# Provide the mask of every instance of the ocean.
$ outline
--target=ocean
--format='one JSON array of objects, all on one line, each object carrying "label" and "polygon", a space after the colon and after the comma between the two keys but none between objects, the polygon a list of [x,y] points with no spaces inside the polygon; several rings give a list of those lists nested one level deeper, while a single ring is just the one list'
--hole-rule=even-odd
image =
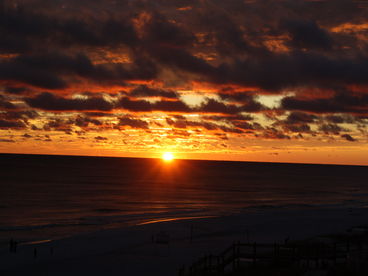
[{"label": "ocean", "polygon": [[368,186],[366,180],[368,167],[362,166],[324,165],[273,163],[185,160],[175,160],[170,163],[157,159],[97,157],[37,155],[0,154],[0,246],[6,246],[10,238],[26,243],[34,241],[56,239],[109,228],[115,228],[161,220],[227,215],[242,212],[262,212],[274,209],[319,208],[351,208],[368,206]]}]

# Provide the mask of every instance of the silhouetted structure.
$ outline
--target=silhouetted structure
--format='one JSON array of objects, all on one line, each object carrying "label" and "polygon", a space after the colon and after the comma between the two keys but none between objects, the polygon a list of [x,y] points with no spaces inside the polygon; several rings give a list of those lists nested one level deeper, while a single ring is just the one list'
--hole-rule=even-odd
[{"label": "silhouetted structure", "polygon": [[235,272],[244,270],[247,271],[258,269],[271,268],[275,269],[284,268],[294,268],[307,270],[312,269],[333,268],[340,265],[345,267],[352,266],[359,271],[367,269],[368,251],[368,234],[367,236],[337,242],[327,243],[302,241],[304,242],[290,242],[283,244],[240,243],[240,242],[235,243],[218,255],[208,255],[199,259],[186,269],[185,267],[181,268],[179,272],[179,276],[214,275],[233,275]]}]

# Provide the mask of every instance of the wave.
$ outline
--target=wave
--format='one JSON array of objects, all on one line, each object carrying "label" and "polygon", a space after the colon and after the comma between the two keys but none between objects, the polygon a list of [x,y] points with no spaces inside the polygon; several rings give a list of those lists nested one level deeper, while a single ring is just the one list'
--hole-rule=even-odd
[{"label": "wave", "polygon": [[351,194],[351,196],[356,197],[368,197],[368,193],[355,193]]},{"label": "wave", "polygon": [[[0,226],[0,232],[13,231],[29,231],[45,229],[49,228],[72,227],[77,227],[94,226],[114,224],[127,225],[137,224],[144,221],[164,218],[185,217],[196,215],[208,215],[202,210],[192,210],[184,211],[179,211],[157,212],[116,215],[87,216],[78,218],[70,222],[42,224],[24,225],[16,225]],[[100,211],[110,213],[121,211],[117,209],[108,209]]]},{"label": "wave", "polygon": [[124,211],[122,209],[106,208],[102,208],[100,209],[95,209],[91,210],[94,212],[107,213],[113,213],[120,212]]},{"label": "wave", "polygon": [[252,209],[268,210],[273,209],[284,209],[303,208],[312,208],[316,206],[317,205],[307,204],[254,204],[256,205],[251,205],[243,208],[243,210]]},{"label": "wave", "polygon": [[30,231],[43,229],[50,228],[68,227],[87,226],[97,225],[91,222],[72,222],[70,223],[53,223],[49,224],[25,225],[21,225],[1,226],[0,228],[0,232],[13,231]]}]

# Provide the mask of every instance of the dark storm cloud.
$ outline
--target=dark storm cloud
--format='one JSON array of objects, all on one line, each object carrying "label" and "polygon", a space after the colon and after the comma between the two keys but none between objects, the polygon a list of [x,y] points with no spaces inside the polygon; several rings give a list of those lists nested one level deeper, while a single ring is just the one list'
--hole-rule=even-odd
[{"label": "dark storm cloud", "polygon": [[144,30],[145,34],[143,39],[151,44],[161,46],[165,48],[183,48],[187,46],[190,46],[194,43],[195,39],[194,35],[190,32],[179,26],[171,22],[161,14],[157,13],[153,13],[145,25]]},{"label": "dark storm cloud", "polygon": [[[35,7],[28,7],[10,8],[0,4],[0,29],[5,36],[5,45],[2,46],[5,51],[13,51],[18,48],[18,52],[24,52],[32,49],[32,45],[35,44],[33,47],[58,46],[70,47],[74,45],[97,46],[116,46],[120,44],[126,44],[133,45],[137,39],[136,34],[132,25],[127,18],[118,18],[98,19],[98,17],[83,18],[79,16],[71,17],[63,17],[52,11],[48,13],[47,10],[38,9],[39,13]],[[43,42],[47,45],[41,45],[37,44]]]},{"label": "dark storm cloud", "polygon": [[145,85],[141,85],[137,87],[130,92],[130,95],[134,97],[156,97],[171,98],[175,99],[179,97],[178,96],[176,92],[171,90],[167,90],[154,88],[149,87]]},{"label": "dark storm cloud", "polygon": [[253,93],[245,92],[238,92],[234,93],[218,93],[221,99],[226,100],[232,102],[236,102],[240,104],[242,104],[242,111],[249,112],[256,112],[267,109],[262,105],[262,104],[256,101],[255,100]]},{"label": "dark storm cloud", "polygon": [[255,58],[251,57],[244,59],[240,59],[228,64],[223,64],[216,69],[214,74],[210,76],[211,81],[224,84],[233,83],[261,88],[265,90],[276,91],[288,88],[306,86],[310,86],[323,87],[334,84],[364,84],[368,83],[366,76],[368,72],[368,57],[357,56],[353,57],[343,56],[328,56],[314,52],[292,51],[293,52],[278,54],[272,54],[262,57]]},{"label": "dark storm cloud", "polygon": [[[323,133],[341,133],[340,123],[367,123],[359,117],[368,115],[368,91],[352,92],[345,87],[368,85],[368,45],[363,38],[366,30],[362,29],[358,36],[353,28],[368,21],[367,13],[352,1],[303,1],[299,0],[275,1],[212,0],[208,1],[161,0],[153,1],[50,1],[28,0],[16,5],[11,1],[0,1],[0,83],[7,98],[0,97],[0,109],[8,112],[1,117],[3,124],[12,127],[25,125],[33,115],[24,113],[32,111],[16,109],[22,99],[30,108],[54,111],[78,111],[85,114],[68,121],[49,123],[51,128],[66,129],[75,126],[86,128],[92,125],[104,127],[104,123],[89,116],[112,116],[112,111],[122,109],[132,112],[145,112],[200,113],[202,122],[194,122],[179,118],[173,121],[177,128],[188,126],[227,132],[258,132],[266,138],[285,139],[291,138],[280,131],[311,133],[311,125],[317,123]],[[271,93],[283,95],[294,90],[296,96],[288,96],[281,101],[281,106],[274,112],[275,128],[268,128],[253,122],[243,116],[243,112],[271,114],[271,110],[258,101],[257,95]],[[217,87],[216,97],[204,100],[199,106],[194,107],[181,100],[176,91],[190,89],[195,82]],[[86,98],[73,98],[72,94],[81,86],[86,90],[101,89],[111,94],[125,90],[136,87],[118,99],[110,101],[98,94],[88,94]],[[120,118],[118,125],[148,129],[148,123],[137,118],[133,116]],[[299,93],[299,89],[317,88],[322,93],[326,89],[335,91],[335,95],[316,98],[312,94],[303,98]],[[340,33],[339,28],[347,23],[352,30]],[[159,101],[143,100],[150,97],[160,97]],[[280,120],[279,114],[288,114],[286,119]],[[236,88],[224,91],[223,86]],[[216,124],[217,119],[227,126]]]},{"label": "dark storm cloud", "polygon": [[73,111],[96,110],[107,111],[112,110],[113,104],[107,101],[101,97],[92,97],[85,99],[78,98],[72,99],[60,97],[50,93],[45,92],[34,97],[23,98],[24,100],[29,106],[45,110],[58,111]]},{"label": "dark storm cloud", "polygon": [[15,36],[7,35],[3,34],[2,41],[0,45],[0,53],[10,54],[19,53],[23,53],[27,51],[30,51],[32,47],[30,44],[30,42],[23,38],[13,37]]},{"label": "dark storm cloud", "polygon": [[208,130],[214,130],[218,129],[218,126],[216,124],[200,121],[202,122],[196,121],[192,121],[184,119],[174,120],[167,118],[166,121],[169,125],[174,127],[177,128],[197,127],[202,127]]},{"label": "dark storm cloud", "polygon": [[119,123],[118,121],[117,127],[124,126],[129,126],[133,128],[142,129],[148,129],[149,127],[148,123],[146,121],[134,118],[128,117],[122,117],[120,118],[119,119]]},{"label": "dark storm cloud", "polygon": [[249,102],[254,101],[254,93],[248,92],[241,92],[223,93],[222,92],[218,93],[218,95],[221,99],[226,100],[237,102]]},{"label": "dark storm cloud", "polygon": [[170,126],[181,129],[190,128],[188,127],[197,128],[203,128],[210,131],[219,130],[223,131],[223,132],[239,134],[243,133],[244,132],[240,129],[235,128],[221,125],[215,124],[211,122],[201,121],[193,121],[184,119],[174,120],[170,119],[172,118],[167,118],[166,121]]},{"label": "dark storm cloud", "polygon": [[11,121],[0,119],[0,129],[22,129],[26,127],[26,125],[21,121]]},{"label": "dark storm cloud", "polygon": [[285,124],[284,129],[292,132],[307,133],[311,132],[311,129],[309,125],[307,124],[301,124],[297,125],[286,125]]},{"label": "dark storm cloud", "polygon": [[71,135],[73,131],[73,127],[70,120],[65,120],[57,118],[55,119],[49,120],[48,122],[43,125],[43,130],[48,131],[52,130],[56,131],[60,131],[65,133],[69,135]]},{"label": "dark storm cloud", "polygon": [[8,111],[4,111],[0,112],[0,128],[3,129],[14,129],[14,130],[26,128],[29,124],[29,119],[33,119],[38,117],[38,113],[32,110],[6,110]]},{"label": "dark storm cloud", "polygon": [[309,124],[318,122],[319,117],[315,115],[301,112],[292,112],[290,113],[289,113],[286,119],[277,121],[272,125],[276,126],[280,126],[285,132],[308,133],[313,133]]},{"label": "dark storm cloud", "polygon": [[286,123],[290,124],[305,123],[311,123],[315,121],[318,117],[312,114],[305,113],[301,112],[291,112],[288,116],[286,120]]},{"label": "dark storm cloud", "polygon": [[212,115],[202,116],[205,120],[220,121],[235,121],[240,122],[253,120],[253,118],[251,115],[247,114],[238,114],[232,115],[234,114],[230,114],[226,115]]},{"label": "dark storm cloud", "polygon": [[180,48],[164,47],[156,47],[153,45],[151,45],[149,51],[150,55],[151,55],[159,62],[170,68],[179,69],[184,71],[202,76],[207,78],[213,76],[217,75],[217,69],[204,60],[193,55],[188,51],[184,49]]},{"label": "dark storm cloud", "polygon": [[287,97],[282,100],[281,105],[283,109],[290,110],[296,110],[313,112],[318,113],[351,113],[364,114],[368,113],[368,94],[354,95],[352,93],[346,92],[339,93],[330,98],[316,99],[310,99],[306,100],[293,97]]},{"label": "dark storm cloud", "polygon": [[259,103],[254,101],[253,99],[248,101],[249,102],[245,101],[240,106],[231,104],[226,104],[213,99],[208,99],[206,102],[201,105],[198,109],[199,112],[208,113],[217,113],[230,114],[234,114],[242,112],[258,112],[264,109],[264,107]]},{"label": "dark storm cloud", "polygon": [[209,6],[202,10],[201,11],[197,19],[200,26],[200,30],[204,30],[208,32],[206,38],[206,43],[214,44],[214,46],[218,53],[222,56],[229,56],[236,55],[240,53],[245,53],[252,52],[253,48],[247,40],[246,37],[243,26],[240,26],[231,15],[224,10],[220,6],[216,8]]},{"label": "dark storm cloud", "polygon": [[17,107],[5,98],[5,97],[0,94],[0,108],[3,109],[16,109]]},{"label": "dark storm cloud", "polygon": [[341,136],[341,137],[346,139],[348,141],[353,142],[357,141],[357,140],[348,134],[344,134],[342,135]]},{"label": "dark storm cloud", "polygon": [[344,118],[341,116],[333,115],[329,115],[331,116],[326,116],[325,119],[330,122],[337,124],[340,123],[344,123]]},{"label": "dark storm cloud", "polygon": [[78,115],[75,119],[70,119],[67,123],[74,124],[79,127],[87,127],[91,124],[98,126],[102,125],[102,123],[101,121],[96,119],[83,116]]},{"label": "dark storm cloud", "polygon": [[242,112],[255,111],[259,111],[261,104],[252,105],[248,105],[238,106],[230,104],[226,104],[212,99],[208,99],[198,107],[190,107],[182,101],[178,100],[162,100],[152,103],[148,101],[144,100],[134,100],[127,97],[122,97],[119,102],[117,106],[125,109],[131,111],[143,112],[158,111],[169,112],[188,113],[192,112],[209,113],[236,114]]},{"label": "dark storm cloud", "polygon": [[153,78],[156,74],[156,69],[154,64],[142,58],[137,58],[133,64],[127,65],[117,63],[111,64],[103,64],[97,65],[93,64],[89,57],[83,54],[67,55],[57,52],[48,53],[29,55],[23,55],[0,63],[0,80],[10,80],[15,82],[19,82],[47,89],[58,89],[67,88],[69,85],[66,79],[68,77],[76,77],[83,78],[95,83],[110,83],[110,85],[118,84],[123,85],[125,80],[141,80]]},{"label": "dark storm cloud", "polygon": [[[285,134],[284,132],[272,127],[268,127],[268,128],[264,130],[262,134],[260,136],[265,138],[268,139],[291,139],[291,137],[290,136]],[[258,135],[257,133],[256,138]]]},{"label": "dark storm cloud", "polygon": [[106,141],[109,139],[107,137],[99,136],[95,137],[95,140],[98,141]]},{"label": "dark storm cloud", "polygon": [[236,127],[241,129],[244,130],[262,130],[263,128],[259,123],[253,122],[255,123],[243,122],[233,122],[233,123]]},{"label": "dark storm cloud", "polygon": [[328,50],[332,48],[333,42],[331,37],[327,31],[322,29],[316,22],[303,20],[284,20],[281,24],[281,28],[285,28],[288,32],[291,37],[290,43],[292,47],[303,49],[317,49]]},{"label": "dark storm cloud", "polygon": [[53,73],[48,71],[47,68],[38,67],[34,67],[30,64],[24,63],[22,58],[16,58],[13,60],[0,62],[0,81],[10,81],[19,82],[31,85],[48,89],[62,89],[67,87],[67,83],[61,78]]},{"label": "dark storm cloud", "polygon": [[29,119],[34,119],[38,117],[39,117],[39,115],[36,111],[32,110],[18,110],[14,111],[8,111],[1,113],[0,117],[3,118],[5,118],[7,120],[14,120],[23,119],[21,120],[26,121]]},{"label": "dark storm cloud", "polygon": [[122,108],[130,111],[143,112],[159,111],[168,112],[190,112],[191,110],[189,106],[188,106],[184,103],[180,101],[173,101],[163,100],[156,102],[152,103],[148,101],[142,100],[133,100],[127,97],[122,97],[118,103],[116,107],[118,108]]},{"label": "dark storm cloud", "polygon": [[[157,76],[154,67],[147,71],[146,67],[152,59],[166,67],[171,67],[195,74],[199,77],[217,83],[234,83],[255,86],[268,90],[279,90],[284,88],[310,84],[321,85],[330,81],[350,83],[357,82],[366,83],[367,63],[366,59],[340,53],[330,56],[309,52],[292,51],[285,54],[271,53],[260,46],[251,46],[245,37],[250,36],[264,37],[266,31],[259,30],[256,32],[242,21],[237,20],[231,15],[241,12],[247,14],[255,8],[262,13],[268,12],[257,2],[250,6],[238,1],[232,1],[231,5],[223,3],[217,8],[205,3],[195,5],[190,17],[196,24],[187,21],[181,17],[177,20],[172,20],[170,12],[149,11],[150,16],[142,24],[142,34],[138,34],[132,23],[135,17],[131,14],[122,18],[108,17],[64,17],[59,14],[48,13],[44,8],[38,14],[26,9],[2,8],[0,25],[5,34],[35,40],[41,37],[47,38],[47,43],[37,42],[36,48],[49,43],[66,46],[75,44],[92,47],[118,47],[121,43],[131,48],[132,54],[138,67],[134,72],[127,71],[122,67],[110,69],[100,66],[93,66],[86,57],[79,56],[71,58],[40,60],[37,70],[29,77],[29,67],[39,63],[32,62],[31,57],[20,57],[13,63],[7,63],[5,68],[10,67],[10,70],[3,70],[4,79],[16,80],[49,89],[59,89],[68,86],[62,76],[65,72],[92,79],[111,81],[131,79],[148,79]],[[281,28],[288,32],[291,38],[289,42],[296,49],[330,49],[332,42],[328,33],[316,23],[316,19],[295,18],[291,20],[284,20],[281,24]],[[206,45],[230,60],[225,62],[221,61],[216,66],[195,55],[196,47],[201,44],[195,35],[197,28],[205,34],[214,34],[213,43]],[[302,10],[305,3],[299,2],[292,5],[288,2],[282,3],[278,12],[280,17],[289,9]],[[267,23],[264,18],[256,18],[261,20],[265,28],[273,29],[280,24],[273,19]],[[258,55],[246,55],[253,47],[258,47]],[[165,7],[168,3],[160,1],[156,7]],[[131,8],[139,15],[139,4]],[[143,11],[148,8],[153,9],[154,5],[143,5]],[[49,64],[53,64],[54,74],[50,73]],[[208,20],[211,24],[200,24]],[[234,48],[237,56],[233,58]],[[197,13],[196,6],[201,12]],[[138,74],[144,70],[145,74]],[[65,67],[70,63],[70,68]]]},{"label": "dark storm cloud", "polygon": [[201,105],[198,109],[200,112],[207,113],[216,113],[231,114],[235,114],[241,112],[242,109],[235,105],[227,105],[221,102],[217,101],[213,99],[208,99],[206,102]]},{"label": "dark storm cloud", "polygon": [[9,94],[20,95],[18,94],[23,94],[29,91],[30,90],[24,87],[16,87],[8,86],[4,88],[4,91]]},{"label": "dark storm cloud", "polygon": [[336,135],[340,133],[340,132],[344,130],[344,129],[339,126],[335,124],[324,124],[319,127],[320,130],[327,134],[336,134]]}]

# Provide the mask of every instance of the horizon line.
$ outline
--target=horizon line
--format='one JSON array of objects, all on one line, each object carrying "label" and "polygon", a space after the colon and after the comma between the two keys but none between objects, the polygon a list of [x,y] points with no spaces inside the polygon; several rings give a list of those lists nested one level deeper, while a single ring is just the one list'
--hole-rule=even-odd
[{"label": "horizon line", "polygon": [[[338,166],[345,166],[364,167],[368,167],[368,165],[358,164],[348,164],[326,163],[313,163],[291,162],[287,162],[255,161],[237,160],[215,159],[211,159],[189,158],[175,158],[176,161],[201,161],[220,162],[253,163],[281,164],[309,165],[315,165]],[[31,155],[38,156],[53,156],[76,157],[82,157],[105,158],[114,158],[135,159],[156,159],[160,161],[161,157],[142,157],[114,156],[92,155],[84,155],[62,154],[53,154],[31,153],[16,153],[0,152],[0,155],[26,155],[33,156]]]}]

